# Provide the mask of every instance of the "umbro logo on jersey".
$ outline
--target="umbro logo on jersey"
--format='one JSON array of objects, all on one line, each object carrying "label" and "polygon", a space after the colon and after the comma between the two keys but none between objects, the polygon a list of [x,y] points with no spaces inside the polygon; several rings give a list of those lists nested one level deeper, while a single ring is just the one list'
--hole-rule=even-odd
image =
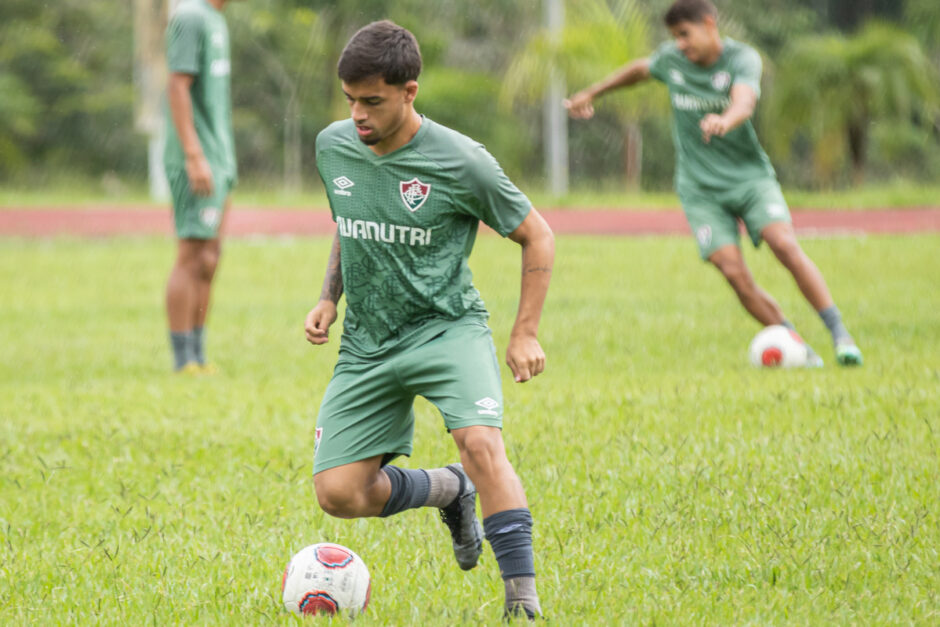
[{"label": "umbro logo on jersey", "polygon": [[422,183],[419,179],[413,178],[412,180],[400,182],[400,194],[402,199],[409,211],[414,212],[418,210],[426,201],[428,197],[431,185]]},{"label": "umbro logo on jersey", "polygon": [[680,71],[676,69],[672,69],[669,71],[669,75],[671,82],[677,85],[682,85],[686,83],[684,77]]},{"label": "umbro logo on jersey", "polygon": [[350,196],[353,194],[347,188],[354,186],[354,182],[345,176],[341,176],[332,180],[337,189],[334,189],[334,193],[345,196]]},{"label": "umbro logo on jersey", "polygon": [[478,414],[483,415],[497,416],[498,415],[494,408],[500,406],[498,402],[491,398],[485,397],[474,404],[482,408],[478,412]]}]

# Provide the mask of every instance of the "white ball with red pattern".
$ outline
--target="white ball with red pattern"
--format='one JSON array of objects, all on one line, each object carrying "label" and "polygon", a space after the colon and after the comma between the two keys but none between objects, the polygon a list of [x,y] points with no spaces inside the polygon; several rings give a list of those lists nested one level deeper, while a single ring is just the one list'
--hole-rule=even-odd
[{"label": "white ball with red pattern", "polygon": [[794,331],[782,325],[772,325],[766,327],[756,334],[749,346],[749,358],[752,364],[759,367],[785,368],[806,366],[808,354],[807,346],[800,336]]},{"label": "white ball with red pattern", "polygon": [[368,569],[360,557],[347,547],[330,543],[318,543],[304,548],[294,555],[286,568],[282,582],[282,597],[285,608],[297,615],[336,614],[353,616],[365,610],[370,600],[371,580]]}]

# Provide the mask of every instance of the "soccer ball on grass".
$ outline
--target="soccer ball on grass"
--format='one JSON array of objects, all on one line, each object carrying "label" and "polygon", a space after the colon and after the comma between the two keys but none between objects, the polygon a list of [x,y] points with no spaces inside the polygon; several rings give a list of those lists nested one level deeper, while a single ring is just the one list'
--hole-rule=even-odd
[{"label": "soccer ball on grass", "polygon": [[351,617],[365,610],[369,602],[371,590],[371,579],[368,569],[360,557],[351,550],[341,545],[329,543],[320,543],[305,547],[292,557],[285,571],[282,582],[282,597],[285,608],[297,615],[333,614],[343,614]]},{"label": "soccer ball on grass", "polygon": [[807,346],[799,335],[794,331],[782,325],[772,325],[766,327],[756,334],[749,346],[749,358],[752,364],[759,367],[801,367],[807,364],[808,351]]}]

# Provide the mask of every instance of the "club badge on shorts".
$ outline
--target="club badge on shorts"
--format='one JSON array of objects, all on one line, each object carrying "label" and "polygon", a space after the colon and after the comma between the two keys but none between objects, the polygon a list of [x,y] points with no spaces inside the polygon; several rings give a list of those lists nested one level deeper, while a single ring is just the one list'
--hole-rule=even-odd
[{"label": "club badge on shorts", "polygon": [[411,179],[413,180],[400,182],[400,194],[402,199],[409,211],[414,212],[418,210],[426,201],[428,197],[431,185],[422,183],[418,178]]}]

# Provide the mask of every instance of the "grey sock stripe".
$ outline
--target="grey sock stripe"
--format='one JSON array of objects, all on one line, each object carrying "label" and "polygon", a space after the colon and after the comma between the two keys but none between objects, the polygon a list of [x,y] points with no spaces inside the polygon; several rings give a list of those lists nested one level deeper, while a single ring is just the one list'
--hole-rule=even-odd
[{"label": "grey sock stripe", "polygon": [[391,495],[379,517],[387,517],[409,509],[420,507],[427,501],[430,485],[428,474],[423,470],[402,469],[394,466],[386,466],[381,469],[389,477],[391,484]]}]

